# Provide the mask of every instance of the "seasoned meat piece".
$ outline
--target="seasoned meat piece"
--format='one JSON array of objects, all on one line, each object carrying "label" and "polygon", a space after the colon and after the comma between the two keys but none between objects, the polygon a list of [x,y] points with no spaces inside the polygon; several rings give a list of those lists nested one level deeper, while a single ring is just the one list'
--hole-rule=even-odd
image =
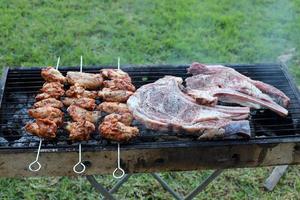
[{"label": "seasoned meat piece", "polygon": [[41,71],[41,75],[45,81],[50,82],[57,82],[64,83],[66,82],[66,78],[57,70],[52,67],[46,67],[48,68],[43,68]]},{"label": "seasoned meat piece", "polygon": [[64,91],[63,86],[61,83],[57,82],[51,82],[49,83],[45,83],[40,91],[43,93],[38,94],[35,99],[38,101],[49,98],[55,98],[57,99],[64,95]]},{"label": "seasoned meat piece", "polygon": [[97,106],[97,110],[98,110],[108,113],[126,113],[130,112],[126,104],[125,103],[111,102],[104,102],[102,103]]},{"label": "seasoned meat piece", "polygon": [[58,127],[59,126],[62,125],[63,121],[63,112],[60,110],[56,108],[48,106],[44,106],[46,107],[41,107],[33,109],[29,109],[28,111],[29,115],[30,116],[36,119],[48,119],[56,123]]},{"label": "seasoned meat piece", "polygon": [[125,72],[121,70],[115,69],[104,69],[100,70],[100,71],[104,78],[111,79],[125,79],[129,81],[127,82],[131,82],[131,79],[129,75]]},{"label": "seasoned meat piece", "polygon": [[107,80],[103,82],[104,87],[106,88],[110,88],[112,90],[125,90],[134,92],[136,90],[135,86],[131,83],[132,82],[127,80],[129,79],[114,79],[112,80]]},{"label": "seasoned meat piece", "polygon": [[133,127],[127,126],[121,122],[117,121],[119,120],[115,118],[110,118],[108,119],[103,121],[103,123],[99,125],[98,130],[102,137],[110,140],[114,140],[120,142],[124,142],[128,141],[133,138],[137,137],[139,133],[139,131],[137,127]]},{"label": "seasoned meat piece", "polygon": [[84,97],[89,98],[95,99],[97,96],[97,92],[95,91],[90,91],[86,90],[78,84],[76,83],[75,85],[71,86],[69,90],[66,91],[66,96],[76,98]]},{"label": "seasoned meat piece", "polygon": [[130,126],[133,120],[133,117],[131,113],[125,113],[119,114],[113,113],[111,114],[110,114],[106,116],[105,115],[104,121],[108,121],[113,119],[117,119],[120,123],[121,122],[126,125]]},{"label": "seasoned meat piece", "polygon": [[98,92],[98,96],[104,100],[105,101],[114,102],[118,102],[125,103],[128,99],[133,93],[133,92],[122,90],[117,90],[113,91],[108,88],[104,88],[103,90]]},{"label": "seasoned meat piece", "polygon": [[35,103],[33,106],[35,108],[48,106],[56,108],[60,108],[59,109],[63,107],[63,103],[60,101],[54,98],[46,98],[48,99],[44,99]]},{"label": "seasoned meat piece", "polygon": [[66,128],[69,132],[69,138],[72,140],[80,141],[87,140],[90,138],[90,134],[95,131],[95,125],[92,123],[88,121],[82,121],[78,122],[68,122],[68,124],[66,127]]},{"label": "seasoned meat piece", "polygon": [[73,104],[80,107],[84,108],[88,110],[94,110],[96,106],[95,100],[94,99],[82,97],[83,98],[69,98],[67,97],[62,100],[62,101],[65,106],[69,106]]},{"label": "seasoned meat piece", "polygon": [[75,72],[69,71],[71,72],[67,72],[67,76],[66,77],[69,84],[73,85],[76,83],[81,86],[87,89],[97,89],[102,86],[103,80],[101,74],[96,74],[79,72]]},{"label": "seasoned meat piece", "polygon": [[39,137],[44,138],[55,138],[56,136],[57,131],[57,127],[56,123],[48,119],[36,119],[36,121],[35,122],[26,124],[25,129],[28,132]]},{"label": "seasoned meat piece", "polygon": [[67,110],[74,122],[75,121],[88,121],[94,123],[96,123],[100,117],[101,115],[102,114],[98,111],[88,111],[85,109],[75,105],[71,105]]}]

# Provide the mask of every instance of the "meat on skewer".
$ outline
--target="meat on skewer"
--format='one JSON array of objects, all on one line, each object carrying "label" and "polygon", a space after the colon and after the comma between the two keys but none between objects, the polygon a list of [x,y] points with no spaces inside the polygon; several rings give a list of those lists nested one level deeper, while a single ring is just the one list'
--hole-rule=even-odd
[{"label": "meat on skewer", "polygon": [[127,79],[115,79],[111,80],[107,80],[103,82],[104,87],[106,88],[110,88],[112,90],[125,90],[133,92],[136,90],[135,86]]},{"label": "meat on skewer", "polygon": [[67,110],[74,122],[75,121],[79,122],[82,121],[88,121],[93,123],[96,124],[101,115],[101,112],[97,111],[89,111],[85,109],[75,105],[70,105]]},{"label": "meat on skewer", "polygon": [[90,91],[83,89],[85,88],[79,85],[80,84],[74,83],[76,84],[72,86],[66,91],[66,95],[67,97],[78,98],[83,97],[95,99],[97,96],[97,92],[95,91]]},{"label": "meat on skewer", "polygon": [[90,138],[90,134],[95,131],[95,125],[92,123],[88,121],[80,121],[78,122],[68,122],[68,124],[66,127],[66,128],[69,132],[69,138],[72,140],[80,141],[84,140],[88,140]]},{"label": "meat on skewer", "polygon": [[104,101],[115,102],[125,103],[128,99],[128,98],[134,93],[129,91],[123,90],[116,90],[112,91],[112,90],[108,88],[104,88],[103,90],[98,92],[98,96],[104,100]]},{"label": "meat on skewer", "polygon": [[104,69],[100,70],[100,71],[104,78],[109,79],[125,79],[129,82],[131,82],[131,79],[129,75],[125,72],[119,69]]},{"label": "meat on skewer", "polygon": [[47,119],[36,119],[36,121],[31,123],[26,124],[25,129],[28,132],[39,137],[46,138],[54,138],[56,137],[57,127],[56,123],[51,120]]},{"label": "meat on skewer", "polygon": [[66,82],[66,78],[56,69],[52,67],[46,67],[48,68],[43,68],[41,72],[41,75],[45,81],[50,82],[57,82],[64,83]]},{"label": "meat on skewer", "polygon": [[103,122],[98,128],[99,132],[103,138],[104,138],[117,141],[120,142],[124,142],[128,141],[133,138],[138,136],[139,135],[139,131],[137,127],[133,127],[127,126],[123,123],[118,121],[118,119],[116,118],[107,118],[107,119],[103,121]]},{"label": "meat on skewer", "polygon": [[76,83],[81,86],[87,89],[97,89],[102,86],[103,80],[102,75],[100,74],[95,74],[80,72],[76,72],[70,71],[68,72],[66,77],[69,84],[73,85]]},{"label": "meat on skewer", "polygon": [[36,101],[38,101],[49,98],[54,98],[58,99],[62,96],[63,96],[65,92],[61,83],[57,82],[48,82],[50,83],[45,83],[40,91],[42,92],[35,97]]},{"label": "meat on skewer", "polygon": [[62,125],[63,121],[63,112],[60,110],[56,108],[50,106],[46,106],[44,107],[40,107],[32,109],[29,109],[28,112],[29,116],[30,116],[36,119],[48,119],[56,123],[58,127],[59,126]]},{"label": "meat on skewer", "polygon": [[126,125],[129,126],[132,124],[133,118],[132,114],[130,113],[121,113],[119,114],[113,113],[111,114],[110,114],[104,117],[104,121],[109,121],[113,119],[117,119],[117,121],[121,122]]},{"label": "meat on skewer", "polygon": [[74,105],[78,106],[82,108],[84,108],[88,110],[94,110],[96,106],[95,100],[94,99],[82,97],[83,98],[71,98],[67,97],[62,100],[62,101],[65,106],[69,106],[73,104]]},{"label": "meat on skewer", "polygon": [[128,110],[127,104],[123,103],[113,102],[104,102],[100,104],[99,104],[96,109],[107,113],[130,113],[129,108]]},{"label": "meat on skewer", "polygon": [[60,109],[63,107],[63,103],[60,101],[54,98],[46,98],[48,99],[44,99],[35,103],[34,102],[33,108],[44,107],[48,106]]}]

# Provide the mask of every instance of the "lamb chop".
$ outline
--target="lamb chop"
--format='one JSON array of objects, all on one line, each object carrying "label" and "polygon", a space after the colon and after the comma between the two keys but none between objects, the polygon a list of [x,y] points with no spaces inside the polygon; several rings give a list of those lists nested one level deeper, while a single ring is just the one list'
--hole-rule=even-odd
[{"label": "lamb chop", "polygon": [[206,102],[211,105],[215,104],[219,101],[234,103],[258,109],[262,107],[268,108],[282,116],[286,116],[288,112],[284,107],[288,106],[290,100],[284,93],[272,86],[260,81],[253,80],[243,75],[231,68],[219,65],[214,65],[208,66],[198,63],[193,63],[188,70],[188,72],[195,75],[186,79],[187,87],[188,88],[187,92],[193,97],[202,103]]},{"label": "lamb chop", "polygon": [[97,89],[102,86],[103,80],[101,74],[95,74],[80,72],[74,72],[70,71],[68,72],[66,77],[69,84],[73,85],[76,83],[80,86],[84,87],[86,89]]},{"label": "lamb chop", "polygon": [[75,121],[79,122],[82,121],[88,121],[93,123],[96,124],[101,115],[99,114],[102,114],[98,111],[88,111],[85,109],[75,105],[70,105],[67,110],[74,122]]},{"label": "lamb chop", "polygon": [[130,140],[138,136],[139,132],[138,128],[134,127],[127,126],[123,123],[118,120],[117,118],[113,117],[109,117],[105,119],[104,119],[103,123],[99,125],[98,130],[102,137],[110,140],[114,140],[120,142],[125,142]]},{"label": "lamb chop", "polygon": [[75,105],[88,110],[94,110],[96,106],[95,100],[90,98],[80,97],[82,98],[71,98],[67,97],[62,100],[62,101],[65,106]]},{"label": "lamb chop", "polygon": [[107,80],[103,82],[104,87],[106,88],[110,88],[112,90],[125,90],[133,92],[136,90],[135,86],[127,79],[115,79],[111,80]]},{"label": "lamb chop", "polygon": [[41,75],[45,81],[50,82],[56,82],[65,83],[66,81],[66,79],[59,71],[52,67],[46,67],[48,68],[43,68],[41,72]]},{"label": "lamb chop", "polygon": [[46,138],[54,138],[56,137],[57,127],[56,123],[48,119],[36,119],[36,121],[35,122],[26,124],[25,129],[28,132],[39,137]]},{"label": "lamb chop", "polygon": [[111,102],[104,102],[100,104],[99,104],[96,109],[107,113],[130,113],[130,112],[127,105],[125,103]]},{"label": "lamb chop", "polygon": [[119,69],[103,69],[99,71],[101,72],[101,73],[104,78],[109,79],[120,79],[127,80],[130,84],[131,80],[131,79],[129,75],[125,72]]},{"label": "lamb chop", "polygon": [[29,109],[28,112],[29,116],[30,116],[36,119],[48,119],[56,123],[57,127],[58,126],[62,125],[63,121],[63,112],[60,110],[56,108],[49,106],[43,106],[45,107],[40,107],[33,109]]},{"label": "lamb chop", "polygon": [[128,98],[134,93],[129,91],[123,90],[114,90],[114,91],[108,88],[103,88],[101,92],[100,90],[98,93],[98,96],[105,101],[114,102],[118,102],[125,103],[128,99]]},{"label": "lamb chop", "polygon": [[33,108],[44,107],[48,106],[60,109],[61,108],[63,107],[63,103],[60,101],[54,98],[46,98],[48,99],[44,99],[35,103],[34,102]]},{"label": "lamb chop", "polygon": [[92,123],[88,121],[80,121],[78,122],[68,122],[68,124],[66,127],[66,128],[69,132],[69,137],[71,140],[75,140],[80,141],[87,140],[90,138],[90,134],[95,131],[95,125]]},{"label": "lamb chop", "polygon": [[97,92],[95,91],[90,91],[86,90],[78,84],[76,82],[75,85],[71,86],[66,92],[66,96],[74,98],[79,98],[83,97],[95,99],[97,96]]},{"label": "lamb chop", "polygon": [[164,131],[182,132],[183,131],[188,134],[199,136],[200,139],[204,138],[221,137],[229,136],[237,134],[246,137],[250,138],[250,128],[248,120],[242,120],[248,117],[250,111],[249,108],[231,107],[223,106],[211,107],[197,104],[194,99],[187,95],[182,90],[182,79],[178,77],[166,76],[153,83],[142,86],[128,99],[127,104],[135,119],[144,124],[147,128],[155,130]]}]

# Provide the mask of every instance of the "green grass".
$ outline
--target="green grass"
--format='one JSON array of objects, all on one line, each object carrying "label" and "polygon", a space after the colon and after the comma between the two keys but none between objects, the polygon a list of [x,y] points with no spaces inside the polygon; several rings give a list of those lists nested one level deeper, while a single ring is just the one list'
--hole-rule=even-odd
[{"label": "green grass", "polygon": [[[277,62],[277,57],[295,48],[294,56],[288,63],[295,76],[300,77],[300,41],[299,37],[300,23],[300,0],[242,0],[238,1],[226,0],[221,1],[213,0],[198,1],[194,0],[167,1],[157,0],[133,1],[99,1],[95,0],[81,1],[77,0],[59,1],[43,1],[39,0],[31,1],[20,0],[10,1],[0,0],[0,66],[43,66],[55,64],[57,56],[61,56],[61,64],[72,66],[79,64],[79,56],[84,55],[84,65],[115,64],[119,55],[123,64],[176,63],[189,63],[196,61],[211,63],[244,63]],[[277,187],[273,192],[263,192],[262,184],[272,168],[243,169],[227,170],[218,180],[214,182],[197,199],[299,199],[300,193],[299,167],[295,166],[290,168]],[[0,179],[0,199],[95,199],[98,195],[84,178],[63,178],[54,178]],[[118,199],[168,199],[172,198],[148,175],[136,175],[118,192]],[[199,181],[204,179],[208,172],[182,172],[178,173],[162,173],[163,177],[181,194],[186,194],[191,187],[195,187]],[[106,186],[111,186],[113,180],[112,176],[97,176]]]}]

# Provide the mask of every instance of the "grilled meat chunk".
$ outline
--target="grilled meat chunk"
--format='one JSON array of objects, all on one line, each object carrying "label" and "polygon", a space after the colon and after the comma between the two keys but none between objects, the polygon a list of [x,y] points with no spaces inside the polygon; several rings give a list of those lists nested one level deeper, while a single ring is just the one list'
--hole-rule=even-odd
[{"label": "grilled meat chunk", "polygon": [[35,103],[34,103],[33,107],[35,108],[48,106],[60,109],[61,108],[63,107],[63,103],[60,101],[54,98],[46,98],[48,99],[44,99]]},{"label": "grilled meat chunk", "polygon": [[103,90],[98,92],[98,96],[104,100],[104,101],[115,102],[125,103],[128,99],[133,93],[133,92],[122,90],[118,90],[112,91],[112,90],[108,88],[104,88]]},{"label": "grilled meat chunk", "polygon": [[44,138],[55,138],[56,136],[57,131],[57,127],[56,123],[48,119],[36,119],[36,121],[35,122],[26,124],[25,129],[28,132],[39,137]]},{"label": "grilled meat chunk", "polygon": [[95,124],[97,122],[101,115],[101,112],[97,111],[88,111],[85,109],[75,105],[70,105],[67,110],[74,122],[75,121],[87,121],[91,122]]},{"label": "grilled meat chunk", "polygon": [[87,89],[97,89],[102,86],[103,80],[102,76],[101,74],[97,74],[78,72],[74,72],[70,71],[68,72],[66,77],[69,84],[73,85],[76,83],[80,86],[81,86]]},{"label": "grilled meat chunk", "polygon": [[66,127],[66,128],[69,132],[69,138],[72,140],[80,141],[87,140],[90,138],[90,134],[95,131],[95,125],[92,123],[88,121],[81,121],[77,122],[68,122],[68,124]]},{"label": "grilled meat chunk", "polygon": [[134,92],[136,89],[134,85],[127,79],[115,79],[111,80],[107,80],[103,82],[104,87],[106,88],[110,88],[112,90],[125,90]]},{"label": "grilled meat chunk", "polygon": [[131,79],[129,75],[125,72],[121,70],[115,69],[104,69],[100,70],[100,71],[104,78],[109,79],[125,79],[129,82],[131,82]]},{"label": "grilled meat chunk", "polygon": [[65,91],[64,93],[63,85],[61,83],[57,82],[48,82],[50,83],[45,83],[40,91],[43,93],[38,94],[35,99],[38,101],[49,98],[55,98],[57,99],[64,95]]},{"label": "grilled meat chunk", "polygon": [[94,110],[96,106],[95,100],[94,99],[82,97],[83,98],[71,98],[67,97],[62,100],[62,101],[65,106],[69,106],[73,104],[74,105],[78,106],[82,108],[84,108],[88,110]]},{"label": "grilled meat chunk", "polygon": [[117,119],[120,123],[121,122],[126,125],[129,126],[132,124],[133,118],[132,114],[130,113],[121,113],[119,114],[114,113],[110,114],[106,116],[105,115],[104,121],[109,121],[113,119]]},{"label": "grilled meat chunk", "polygon": [[102,103],[97,106],[97,110],[98,110],[108,113],[126,113],[130,112],[126,104],[125,103],[111,102],[104,102]]},{"label": "grilled meat chunk", "polygon": [[36,119],[48,119],[56,123],[57,127],[58,126],[62,125],[63,121],[63,112],[60,110],[56,108],[50,106],[47,106],[43,107],[39,107],[34,109],[30,109],[28,110],[29,116],[30,116]]},{"label": "grilled meat chunk", "polygon": [[124,142],[128,141],[133,138],[137,137],[139,135],[139,131],[137,127],[133,127],[127,126],[116,118],[110,117],[112,118],[107,118],[107,119],[103,121],[103,123],[99,125],[98,130],[102,137],[110,140],[114,140],[120,142]]},{"label": "grilled meat chunk", "polygon": [[66,96],[76,98],[84,97],[89,98],[95,99],[97,96],[97,92],[95,91],[90,91],[86,90],[78,84],[76,82],[75,85],[71,86],[66,92]]},{"label": "grilled meat chunk", "polygon": [[43,68],[41,71],[41,75],[45,81],[50,82],[56,82],[65,83],[66,81],[66,79],[59,71],[52,67],[46,67],[48,68]]}]

